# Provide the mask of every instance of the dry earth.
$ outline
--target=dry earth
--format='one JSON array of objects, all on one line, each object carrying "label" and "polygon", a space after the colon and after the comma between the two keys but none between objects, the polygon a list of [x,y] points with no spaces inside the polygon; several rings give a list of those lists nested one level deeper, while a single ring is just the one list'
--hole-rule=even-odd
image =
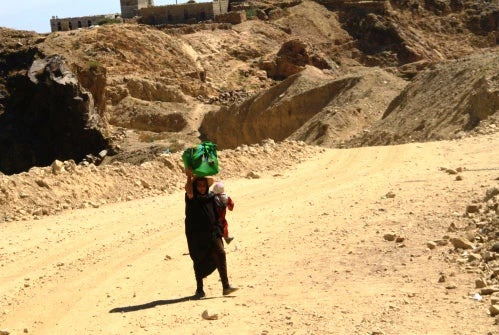
[{"label": "dry earth", "polygon": [[[157,29],[127,24],[43,35],[0,29],[0,115],[9,94],[10,77],[27,71],[35,56],[60,54],[86,84],[94,69],[98,75],[90,88],[98,111],[121,150],[98,166],[55,161],[50,167],[34,167],[26,172],[0,177],[0,334],[166,334],[218,334],[230,332],[245,334],[497,334],[499,305],[498,128],[497,32],[481,25],[493,22],[497,1],[464,4],[467,9],[442,13],[438,6],[463,5],[461,1],[392,1],[385,14],[360,17],[350,8],[329,11],[314,1],[287,4],[268,2],[267,18],[231,26],[215,23]],[[257,102],[274,103],[267,115],[302,102],[312,117],[290,125],[298,131],[285,133],[261,116],[252,125],[259,131],[267,126],[272,132],[219,146],[235,148],[220,151],[221,174],[237,206],[228,218],[235,241],[226,248],[231,282],[242,289],[233,296],[224,298],[216,273],[206,280],[208,299],[192,300],[194,280],[183,231],[183,173],[179,150],[199,141],[205,116],[220,109],[233,113],[256,97]],[[350,77],[360,83],[334,100],[317,101],[333,79],[349,83]],[[309,69],[309,62],[302,73],[287,77],[300,63],[303,50],[309,59],[333,63],[331,69]],[[273,143],[287,138],[330,147],[389,144],[440,139],[456,140],[348,149],[323,148],[292,141]],[[287,41],[300,39],[291,46],[306,45],[290,59],[278,56]],[[227,128],[219,141],[246,134],[237,121],[235,129]],[[466,116],[479,116],[477,126],[461,128]],[[399,93],[409,103],[391,106]],[[273,70],[289,79],[278,81],[269,75]],[[206,123],[208,135],[215,137],[215,126]],[[207,320],[201,316],[205,310],[219,319]],[[389,117],[375,125],[391,105]],[[262,111],[263,103],[251,107]],[[289,100],[294,94],[302,99]]]},{"label": "dry earth", "polygon": [[[281,164],[273,165],[261,160],[262,167],[254,178],[244,178],[247,171],[224,175],[227,188],[237,205],[228,217],[230,228],[236,239],[226,247],[231,282],[241,288],[234,296],[224,297],[216,273],[205,279],[207,299],[191,300],[195,285],[183,230],[183,191],[173,188],[170,193],[119,203],[72,210],[34,220],[1,223],[2,241],[0,248],[0,329],[6,334],[166,334],[224,334],[228,332],[244,334],[497,334],[497,319],[488,315],[492,297],[475,288],[475,280],[484,277],[483,270],[461,260],[467,253],[449,244],[433,246],[427,242],[461,237],[468,233],[471,218],[465,215],[467,205],[480,202],[489,188],[497,186],[499,174],[498,136],[494,134],[447,141],[349,149],[328,149],[309,147],[292,142],[278,146],[267,143],[266,150],[274,150],[272,157],[281,159]],[[179,168],[177,178],[163,179],[164,185],[180,183],[182,176]],[[457,177],[446,172],[443,167],[462,171]],[[218,320],[206,320],[201,316],[205,310]],[[245,148],[244,152],[263,150],[263,146]],[[295,154],[299,158],[294,161],[279,153]],[[398,241],[388,241],[390,233],[398,237]],[[143,179],[147,178],[146,170],[140,170]]]}]

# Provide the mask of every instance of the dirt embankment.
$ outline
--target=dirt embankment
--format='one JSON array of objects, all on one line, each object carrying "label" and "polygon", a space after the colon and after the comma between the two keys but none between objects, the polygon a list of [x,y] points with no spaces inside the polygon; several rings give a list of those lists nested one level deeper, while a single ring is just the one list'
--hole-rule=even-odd
[{"label": "dirt embankment", "polygon": [[291,139],[304,141],[310,144],[325,146],[338,146],[353,135],[358,133],[379,119],[387,106],[406,85],[406,81],[378,68],[359,69],[348,74],[326,74],[314,67],[307,67],[305,70],[288,78],[272,88],[258,94],[238,105],[235,104],[207,114],[201,124],[200,131],[205,137],[211,139],[224,148],[228,148],[269,138],[277,140]]},{"label": "dirt embankment", "polygon": [[[130,161],[135,160],[136,165],[116,160],[112,163],[99,166],[89,165],[77,165],[72,161],[56,161],[49,167],[35,167],[24,173],[9,176],[0,174],[0,222],[36,219],[73,209],[92,207],[96,208],[105,204],[127,201],[165,194],[183,190],[185,183],[181,153],[155,153],[147,157],[141,149],[136,154],[142,156],[142,164],[139,157],[127,157]],[[262,145],[242,146],[232,150],[219,151],[219,158],[221,171],[217,178],[222,179],[240,177],[257,178],[262,172],[285,166],[289,167],[320,153],[323,149],[292,141],[276,144],[273,140],[262,142]]]},{"label": "dirt embankment", "polygon": [[469,132],[495,132],[499,127],[499,75],[496,68],[499,63],[499,53],[495,52],[434,65],[433,67],[419,74],[390,104],[383,115],[380,121],[375,123],[356,139],[350,142],[350,145],[378,145],[458,138],[465,136]]}]

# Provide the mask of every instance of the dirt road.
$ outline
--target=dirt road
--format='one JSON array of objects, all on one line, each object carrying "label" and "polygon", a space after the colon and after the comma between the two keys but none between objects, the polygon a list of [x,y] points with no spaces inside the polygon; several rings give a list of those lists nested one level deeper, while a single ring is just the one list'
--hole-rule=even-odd
[{"label": "dirt road", "polygon": [[[497,184],[499,174],[498,135],[455,141],[342,150],[328,149],[321,155],[294,167],[262,175],[259,179],[229,179],[225,187],[236,203],[234,211],[228,213],[229,228],[236,239],[226,247],[231,283],[241,288],[234,296],[224,297],[216,272],[205,280],[206,300],[189,300],[196,288],[183,230],[183,192],[169,195],[81,210],[34,221],[3,223],[1,227],[0,262],[0,330],[18,334],[256,334],[496,334],[497,326],[487,312],[490,303],[471,299],[477,274],[449,260],[450,245],[428,250],[427,241],[461,234],[448,232],[448,225],[465,226],[463,214],[467,204],[484,194],[486,188]],[[461,180],[442,171],[441,167],[453,168],[462,167]],[[205,310],[219,317],[209,322],[200,317]],[[401,237],[399,242],[384,240],[388,232]]]}]

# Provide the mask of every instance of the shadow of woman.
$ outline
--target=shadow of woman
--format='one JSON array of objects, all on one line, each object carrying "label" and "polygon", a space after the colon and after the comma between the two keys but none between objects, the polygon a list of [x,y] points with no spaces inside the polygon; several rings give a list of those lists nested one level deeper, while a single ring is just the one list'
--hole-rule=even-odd
[{"label": "shadow of woman", "polygon": [[[145,304],[128,306],[124,307],[117,307],[110,310],[109,313],[124,313],[131,312],[153,308],[157,306],[168,305],[184,302],[192,300],[200,300],[196,295],[189,296],[175,299],[153,301]],[[203,298],[203,300],[209,299],[213,298]]]}]

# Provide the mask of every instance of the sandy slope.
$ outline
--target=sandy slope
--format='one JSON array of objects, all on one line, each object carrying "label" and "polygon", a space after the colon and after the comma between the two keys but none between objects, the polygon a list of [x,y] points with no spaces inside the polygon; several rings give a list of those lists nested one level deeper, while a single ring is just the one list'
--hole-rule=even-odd
[{"label": "sandy slope", "polygon": [[[475,272],[467,272],[448,260],[450,246],[427,250],[426,241],[459,234],[446,231],[451,222],[462,228],[464,207],[473,199],[482,196],[488,186],[496,185],[499,174],[498,135],[454,141],[342,150],[328,149],[321,155],[290,169],[269,173],[258,179],[229,179],[226,188],[236,202],[235,211],[228,214],[230,228],[236,240],[226,248],[231,282],[242,289],[232,297],[223,297],[216,273],[206,280],[207,300],[188,300],[196,287],[183,233],[183,192],[169,195],[81,210],[36,221],[6,222],[1,225],[0,264],[0,330],[9,330],[11,334],[228,334],[247,334],[485,334],[498,331],[493,319],[487,313],[489,302],[473,300]],[[440,167],[465,168],[460,181],[441,171]],[[384,241],[383,235],[391,231],[406,239],[400,243]],[[203,310],[218,315],[218,320],[208,321],[201,318]],[[395,193],[394,199],[384,197],[389,192]],[[447,282],[437,282],[443,273]]]}]

